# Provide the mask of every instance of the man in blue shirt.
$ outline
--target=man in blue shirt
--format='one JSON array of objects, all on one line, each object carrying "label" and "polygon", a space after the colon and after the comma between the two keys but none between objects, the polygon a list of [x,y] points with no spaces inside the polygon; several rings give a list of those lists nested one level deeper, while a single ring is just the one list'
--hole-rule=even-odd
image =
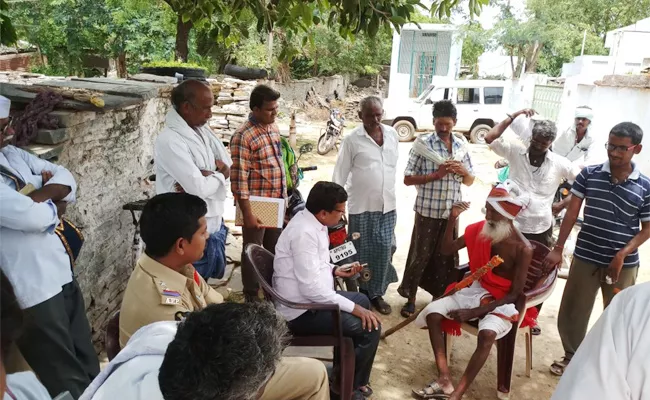
[{"label": "man in blue shirt", "polygon": [[633,155],[641,153],[643,132],[638,125],[628,122],[623,122],[613,127],[606,144],[609,160],[603,164],[585,168],[576,179],[572,189],[573,196],[562,224],[556,245],[545,261],[546,267],[555,265],[560,261],[564,244],[575,223],[584,201],[584,222],[577,241],[573,261],[563,295],[558,317],[558,327],[565,353],[563,359],[552,363],[551,372],[561,376],[585,336],[598,289],[602,292],[605,307],[607,307],[616,293],[635,284],[639,265],[638,247],[650,237],[650,179],[641,173],[632,161]]}]

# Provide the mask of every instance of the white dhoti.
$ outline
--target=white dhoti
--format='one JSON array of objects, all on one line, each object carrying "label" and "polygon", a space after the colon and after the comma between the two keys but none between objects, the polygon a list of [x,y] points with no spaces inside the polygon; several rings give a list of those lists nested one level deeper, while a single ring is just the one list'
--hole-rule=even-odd
[{"label": "white dhoti", "polygon": [[[463,309],[473,309],[479,307],[483,298],[487,296],[491,296],[489,292],[481,286],[480,282],[474,282],[470,287],[462,289],[454,294],[432,302],[420,313],[415,321],[416,326],[420,328],[426,328],[427,324],[426,319],[427,315],[434,313],[440,314],[446,318],[451,319],[448,314],[452,311]],[[496,308],[485,316],[479,319],[478,328],[479,331],[488,330],[495,332],[497,336],[496,339],[504,337],[512,328],[512,318],[516,317],[518,313],[514,304],[505,304]]]}]

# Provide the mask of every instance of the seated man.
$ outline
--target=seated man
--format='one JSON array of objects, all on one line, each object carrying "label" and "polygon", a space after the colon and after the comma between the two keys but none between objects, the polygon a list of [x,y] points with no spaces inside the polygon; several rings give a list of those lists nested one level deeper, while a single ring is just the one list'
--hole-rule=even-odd
[{"label": "seated man", "polygon": [[[265,303],[249,304],[226,303],[222,305],[211,305],[200,311],[190,313],[181,324],[172,321],[156,322],[137,331],[127,345],[109,364],[91,384],[80,400],[187,400],[224,400],[257,399],[273,379],[274,371],[279,370],[287,331],[286,323],[272,307]],[[313,397],[302,396],[294,398],[309,399]],[[294,382],[284,388],[290,390]]]},{"label": "seated man", "polygon": [[[370,310],[370,301],[364,294],[353,292],[335,292],[333,276],[350,277],[362,270],[358,263],[337,267],[330,263],[328,227],[337,224],[345,211],[347,196],[345,189],[337,184],[329,182],[318,182],[310,191],[306,204],[306,210],[301,211],[290,221],[280,237],[276,246],[274,265],[273,286],[281,296],[291,301],[301,303],[332,303],[340,305],[342,322],[343,335],[353,339],[356,353],[354,387],[353,399],[362,399],[372,393],[368,383],[380,336],[380,324],[376,316]],[[331,334],[333,327],[332,313],[328,311],[305,312],[305,310],[292,309],[278,304],[277,309],[287,318],[291,332],[298,335],[310,335]]]},{"label": "seated man", "polygon": [[[167,193],[153,197],[144,207],[140,221],[141,236],[145,244],[145,252],[132,273],[125,292],[120,314],[120,343],[122,348],[137,330],[154,322],[182,320],[187,312],[203,310],[207,305],[221,303],[223,299],[196,271],[191,264],[203,257],[205,244],[208,237],[206,218],[207,207],[205,202],[196,196],[184,193]],[[261,400],[324,399],[330,398],[325,366],[317,360],[302,358],[283,358],[279,363],[262,396]],[[257,364],[250,364],[250,373],[254,374]]]},{"label": "seated man", "polygon": [[[528,267],[532,259],[532,247],[514,225],[513,221],[521,209],[527,205],[528,199],[512,181],[506,180],[491,191],[486,203],[486,220],[467,226],[464,236],[452,241],[453,230],[459,215],[470,207],[468,203],[457,203],[452,207],[442,246],[444,252],[453,253],[467,246],[471,272],[475,271],[488,263],[492,256],[499,255],[504,262],[477,281],[453,294],[430,303],[419,315],[415,322],[418,327],[428,329],[440,378],[420,390],[413,390],[413,395],[423,399],[438,398],[461,399],[464,394],[484,364],[495,341],[505,336],[512,327],[512,322],[520,318],[513,303],[524,289]],[[459,323],[478,319],[478,345],[456,389],[452,384],[446,357],[443,331],[449,334],[459,334]],[[525,322],[534,325],[534,318]],[[536,309],[532,308],[532,314],[536,314]]]}]

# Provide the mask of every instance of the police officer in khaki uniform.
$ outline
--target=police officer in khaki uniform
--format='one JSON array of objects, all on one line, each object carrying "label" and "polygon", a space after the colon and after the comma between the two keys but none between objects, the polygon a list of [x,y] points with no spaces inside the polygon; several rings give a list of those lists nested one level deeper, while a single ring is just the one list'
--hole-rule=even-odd
[{"label": "police officer in khaki uniform", "polygon": [[[168,193],[154,196],[144,207],[140,222],[142,240],[145,244],[145,253],[138,262],[129,280],[124,296],[120,313],[120,344],[123,348],[130,338],[139,328],[158,321],[183,319],[186,313],[203,309],[208,305],[223,302],[223,297],[208,285],[191,264],[202,258],[208,234],[206,218],[207,208],[206,203],[198,197],[184,193]],[[259,400],[329,400],[329,383],[325,366],[320,362],[309,358],[292,357],[282,358]]]}]

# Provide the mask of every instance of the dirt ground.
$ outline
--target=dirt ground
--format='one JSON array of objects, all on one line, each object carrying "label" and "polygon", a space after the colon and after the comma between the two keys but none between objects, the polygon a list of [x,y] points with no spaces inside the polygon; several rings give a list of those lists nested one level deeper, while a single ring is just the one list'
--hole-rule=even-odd
[{"label": "dirt ground", "polygon": [[[375,394],[373,400],[396,400],[410,398],[411,389],[422,387],[437,376],[433,355],[427,334],[411,325],[388,338],[380,344],[371,379]],[[548,368],[551,363],[562,356],[562,348],[557,329],[557,316],[565,281],[560,279],[550,299],[544,303],[544,307],[539,319],[542,335],[533,338],[533,370],[530,379],[525,376],[526,363],[523,330],[518,335],[510,399],[546,400],[550,398],[560,378],[550,375]],[[489,184],[497,179],[493,164],[499,158],[485,146],[472,145],[471,154],[477,180],[471,188],[464,188],[464,198],[471,200],[471,209],[460,216],[461,231],[466,225],[485,218],[481,211],[490,188]],[[398,167],[398,216],[396,232],[397,240],[397,251],[394,258],[394,264],[401,279],[407,256],[413,224],[414,214],[412,209],[416,195],[415,189],[404,186],[400,177],[405,168],[411,143],[401,143]],[[335,149],[323,157],[314,152],[303,156],[300,166],[318,165],[318,170],[305,173],[300,189],[305,197],[313,184],[319,180],[330,180],[337,153]],[[496,352],[494,348],[486,364],[465,396],[469,400],[496,399]],[[452,374],[455,381],[459,379],[475,347],[475,338],[465,333],[454,341],[451,363]],[[396,292],[398,284],[392,284],[385,298],[393,307],[393,313],[389,316],[380,316],[385,330],[403,320],[398,312],[405,301]],[[298,145],[307,142],[316,143],[319,127],[298,125]],[[420,290],[417,305],[418,309],[432,300],[429,294]],[[602,312],[602,301],[599,296],[590,323],[594,323]],[[642,268],[638,281],[643,282],[650,280],[650,271]],[[641,259],[650,259],[650,244],[641,248]],[[468,260],[464,250],[460,255],[462,263]]]}]

